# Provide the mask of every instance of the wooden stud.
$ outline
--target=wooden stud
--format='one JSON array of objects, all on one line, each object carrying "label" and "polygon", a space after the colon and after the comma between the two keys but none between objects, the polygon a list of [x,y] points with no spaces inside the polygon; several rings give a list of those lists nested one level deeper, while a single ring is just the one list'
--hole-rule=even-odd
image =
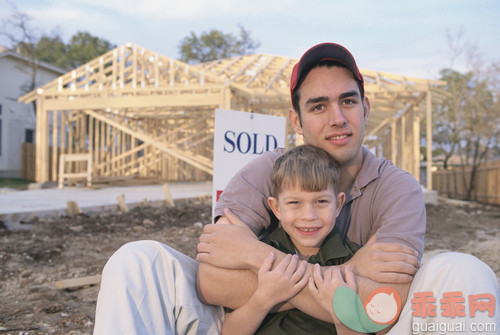
[{"label": "wooden stud", "polygon": [[129,211],[127,206],[125,202],[125,196],[126,195],[122,194],[121,195],[117,197],[119,210],[124,213],[128,212]]},{"label": "wooden stud", "polygon": [[175,206],[175,204],[173,200],[169,189],[167,184],[165,184],[164,183],[163,188],[165,195],[165,201],[164,201],[166,206],[171,207]]},{"label": "wooden stud", "polygon": [[433,123],[432,114],[432,93],[429,87],[427,91],[426,102],[426,143],[427,147],[426,176],[426,180],[427,184],[426,186],[428,190],[433,190],[432,177],[433,162],[432,155],[432,143],[433,145],[432,136],[432,121]]},{"label": "wooden stud", "polygon": [[58,163],[57,165],[59,153],[58,147],[59,149],[58,142],[58,116],[59,112],[57,111],[52,111],[51,116],[52,114],[52,150],[51,154],[52,168],[50,173],[51,175],[51,181],[57,181],[57,173]]},{"label": "wooden stud", "polygon": [[66,211],[68,216],[73,216],[81,214],[82,212],[77,203],[73,201],[68,201],[66,205]]},{"label": "wooden stud", "polygon": [[99,284],[101,280],[101,275],[94,275],[96,276],[92,276],[77,278],[68,279],[57,281],[54,284],[55,288],[59,290],[68,289],[75,289],[87,286],[90,286]]}]

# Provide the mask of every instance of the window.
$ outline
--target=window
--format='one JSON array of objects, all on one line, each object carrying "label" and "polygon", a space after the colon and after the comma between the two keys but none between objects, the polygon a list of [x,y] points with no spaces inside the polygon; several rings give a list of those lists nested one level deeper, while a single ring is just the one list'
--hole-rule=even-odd
[{"label": "window", "polygon": [[34,130],[32,129],[26,129],[25,132],[25,142],[30,143],[34,143],[33,140]]}]

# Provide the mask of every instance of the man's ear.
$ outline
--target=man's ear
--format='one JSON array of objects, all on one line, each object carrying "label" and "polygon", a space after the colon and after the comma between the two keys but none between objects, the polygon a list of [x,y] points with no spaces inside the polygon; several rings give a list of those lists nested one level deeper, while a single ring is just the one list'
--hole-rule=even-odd
[{"label": "man's ear", "polygon": [[343,192],[339,192],[337,195],[337,200],[336,213],[336,217],[338,217],[345,202],[346,198],[346,194]]},{"label": "man's ear", "polygon": [[290,110],[289,108],[288,119],[292,127],[297,134],[302,135],[303,135],[300,117],[298,113],[292,107]]},{"label": "man's ear", "polygon": [[363,100],[364,114],[365,121],[366,119],[367,121],[370,113],[370,110],[371,106],[368,97],[365,96]]},{"label": "man's ear", "polygon": [[274,214],[278,219],[279,220],[281,220],[281,218],[278,201],[276,198],[272,197],[268,197],[268,202],[269,206],[273,212]]}]

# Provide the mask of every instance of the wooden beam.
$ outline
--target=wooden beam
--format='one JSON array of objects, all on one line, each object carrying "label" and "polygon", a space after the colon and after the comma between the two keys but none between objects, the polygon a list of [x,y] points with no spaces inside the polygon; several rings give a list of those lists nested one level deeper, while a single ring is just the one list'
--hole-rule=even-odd
[{"label": "wooden beam", "polygon": [[73,289],[85,286],[95,285],[100,283],[101,279],[101,275],[94,275],[96,276],[92,276],[77,278],[68,279],[57,281],[54,284],[55,288],[60,290],[65,289]]},{"label": "wooden beam", "polygon": [[280,68],[274,75],[270,81],[269,81],[264,89],[264,91],[268,91],[273,85],[276,80],[281,76],[284,69],[287,68],[291,61],[291,59],[287,59]]},{"label": "wooden beam", "polygon": [[433,123],[432,116],[432,93],[429,89],[427,93],[426,106],[426,141],[427,146],[426,177],[426,186],[428,190],[433,190],[432,179],[432,166],[433,162],[432,157],[432,121]]},{"label": "wooden beam", "polygon": [[230,80],[230,82],[235,82],[237,78],[246,72],[247,68],[254,64],[255,61],[261,57],[259,56],[261,55],[257,54],[248,61],[247,64],[246,64],[240,68],[238,72],[234,75],[232,77]]},{"label": "wooden beam", "polygon": [[125,202],[125,196],[126,195],[122,194],[117,197],[117,198],[119,210],[123,213],[127,213],[129,210]]},{"label": "wooden beam", "polygon": [[45,99],[38,99],[37,106],[37,110],[36,117],[37,115],[36,144],[36,182],[45,182],[49,181],[49,162],[50,158],[49,153],[49,126],[48,111],[44,105]]},{"label": "wooden beam", "polygon": [[412,167],[414,177],[420,182],[420,118],[417,111],[416,112],[415,107],[412,113],[413,128],[412,132],[413,144],[413,154],[412,152],[413,169]]},{"label": "wooden beam", "polygon": [[215,93],[193,94],[187,95],[135,96],[100,97],[98,99],[94,97],[81,98],[70,100],[46,100],[45,110],[67,110],[102,109],[106,110],[108,108],[112,110],[117,109],[149,107],[177,107],[181,106],[190,107],[204,107],[208,105],[219,106],[223,100],[223,95],[219,92]]},{"label": "wooden beam", "polygon": [[397,125],[398,123],[396,119],[393,119],[392,122],[390,132],[391,141],[390,139],[391,145],[391,155],[390,160],[395,164],[397,164],[397,155],[396,157],[397,151]]},{"label": "wooden beam", "polygon": [[82,212],[78,205],[75,201],[68,201],[66,204],[66,212],[68,216],[73,216],[81,214]]},{"label": "wooden beam", "polygon": [[246,84],[245,86],[248,88],[250,87],[251,83],[255,81],[261,74],[265,70],[266,70],[269,65],[274,61],[275,57],[273,56],[271,56],[264,66],[262,66]]},{"label": "wooden beam", "polygon": [[54,111],[51,113],[52,119],[52,150],[51,155],[52,167],[51,172],[52,180],[50,181],[57,181],[57,177],[58,157],[59,153],[58,152],[58,136],[59,124],[58,117],[59,111]]}]

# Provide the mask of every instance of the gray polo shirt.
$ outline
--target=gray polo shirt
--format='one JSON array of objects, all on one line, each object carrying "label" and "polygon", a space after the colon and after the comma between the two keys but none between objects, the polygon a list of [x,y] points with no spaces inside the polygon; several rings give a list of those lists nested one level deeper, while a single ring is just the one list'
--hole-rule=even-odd
[{"label": "gray polo shirt", "polygon": [[[348,191],[346,202],[336,222],[342,236],[362,246],[377,232],[377,241],[386,242],[398,242],[412,247],[419,252],[421,258],[424,248],[424,238],[426,223],[425,206],[421,187],[416,179],[409,173],[393,165],[390,161],[376,157],[363,147],[363,163],[360,171],[354,182]],[[278,149],[271,152],[267,152],[259,156],[239,171],[231,180],[222,193],[216,205],[214,213],[215,218],[222,216],[224,208],[229,208],[259,236],[263,238],[267,229],[277,225],[277,220],[268,206],[267,199],[271,194],[270,172],[275,160],[283,153],[285,149]]]}]

